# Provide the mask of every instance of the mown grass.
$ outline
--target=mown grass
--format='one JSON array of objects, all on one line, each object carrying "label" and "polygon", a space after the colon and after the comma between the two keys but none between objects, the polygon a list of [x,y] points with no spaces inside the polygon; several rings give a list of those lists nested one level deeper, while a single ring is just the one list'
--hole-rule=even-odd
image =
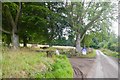
[{"label": "mown grass", "polygon": [[5,78],[73,78],[73,70],[70,63],[68,59],[65,55],[61,55],[57,56],[58,55],[53,55],[53,57],[46,57],[46,53],[44,52],[37,52],[26,49],[21,49],[17,51],[14,51],[10,49],[4,49],[2,52],[2,77]]},{"label": "mown grass", "polygon": [[82,58],[95,58],[96,56],[96,51],[94,50],[90,52],[85,55],[81,54],[79,54],[79,57]]},{"label": "mown grass", "polygon": [[104,54],[110,56],[119,58],[118,57],[118,52],[116,52],[106,49],[100,49]]}]

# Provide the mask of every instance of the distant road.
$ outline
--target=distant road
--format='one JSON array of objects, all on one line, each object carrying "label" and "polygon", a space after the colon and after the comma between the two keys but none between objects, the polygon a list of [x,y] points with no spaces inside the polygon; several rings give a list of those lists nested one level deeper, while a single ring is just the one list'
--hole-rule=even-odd
[{"label": "distant road", "polygon": [[92,68],[89,73],[88,72],[87,78],[118,78],[118,65],[117,61],[116,61],[105,55],[99,50],[96,50],[96,52],[97,56],[94,64]]}]

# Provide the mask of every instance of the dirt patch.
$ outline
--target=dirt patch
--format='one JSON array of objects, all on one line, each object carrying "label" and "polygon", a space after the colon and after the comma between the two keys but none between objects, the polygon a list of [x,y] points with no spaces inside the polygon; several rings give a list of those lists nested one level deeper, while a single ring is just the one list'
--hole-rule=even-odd
[{"label": "dirt patch", "polygon": [[81,58],[69,58],[70,61],[72,65],[74,72],[74,78],[86,78],[86,77],[88,73],[92,67],[95,61],[95,59]]}]

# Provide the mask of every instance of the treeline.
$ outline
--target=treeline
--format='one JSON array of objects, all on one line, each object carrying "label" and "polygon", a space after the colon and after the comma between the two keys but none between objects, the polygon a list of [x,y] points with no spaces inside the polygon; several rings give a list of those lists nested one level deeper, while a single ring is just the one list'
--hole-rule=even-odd
[{"label": "treeline", "polygon": [[[83,1],[84,2],[66,2],[66,5],[62,2],[16,2],[12,2],[2,3],[2,30],[1,28],[2,34],[2,38],[3,44],[8,46],[11,44],[13,45],[14,49],[18,49],[19,47],[19,43],[23,43],[25,48],[27,43],[43,44],[56,45],[64,45],[75,46],[77,51],[80,52],[82,47],[80,46],[85,47],[83,46],[96,48],[105,47],[107,44],[107,48],[112,49],[117,45],[113,43],[118,39],[114,38],[115,39],[111,38],[111,34],[113,38],[114,36],[110,29],[111,25],[111,21],[115,20],[116,16],[112,16],[115,12],[116,11],[114,7],[117,6],[113,3],[105,2],[87,2],[87,3]],[[108,40],[112,39],[111,40],[111,41]]]}]

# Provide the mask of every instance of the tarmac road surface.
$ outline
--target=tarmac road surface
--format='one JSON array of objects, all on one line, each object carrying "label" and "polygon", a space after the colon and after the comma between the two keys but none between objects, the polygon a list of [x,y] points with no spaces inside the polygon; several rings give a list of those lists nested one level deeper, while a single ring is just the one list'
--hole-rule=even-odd
[{"label": "tarmac road surface", "polygon": [[87,78],[118,78],[118,65],[117,61],[115,61],[109,57],[103,54],[100,50],[96,50],[96,54],[97,54],[95,62],[93,66],[87,76]]}]

